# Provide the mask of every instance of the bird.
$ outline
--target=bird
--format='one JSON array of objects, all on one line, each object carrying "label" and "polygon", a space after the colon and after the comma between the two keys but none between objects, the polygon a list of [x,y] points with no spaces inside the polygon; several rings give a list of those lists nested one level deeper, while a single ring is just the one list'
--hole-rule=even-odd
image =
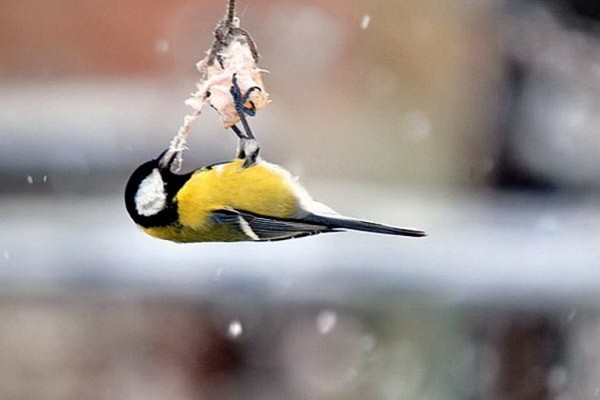
[{"label": "bird", "polygon": [[125,187],[125,206],[131,218],[146,233],[154,237],[180,243],[205,242],[277,241],[331,232],[354,231],[413,237],[427,236],[423,230],[397,227],[344,216],[312,198],[307,191],[289,171],[258,156],[258,146],[252,146],[254,140],[249,138],[241,155],[229,161],[205,166],[181,175],[171,170],[176,154],[166,150],[156,158],[142,164],[132,173]]}]

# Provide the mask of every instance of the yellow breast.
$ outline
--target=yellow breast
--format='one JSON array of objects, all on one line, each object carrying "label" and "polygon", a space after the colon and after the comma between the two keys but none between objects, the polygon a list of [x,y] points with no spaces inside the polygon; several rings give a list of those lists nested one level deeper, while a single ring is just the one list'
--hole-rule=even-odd
[{"label": "yellow breast", "polygon": [[298,209],[298,200],[293,190],[289,173],[278,167],[264,161],[260,161],[256,164],[248,168],[242,168],[243,160],[235,160],[229,163],[217,165],[210,169],[202,169],[194,173],[188,182],[184,185],[175,198],[178,204],[179,220],[184,227],[201,231],[215,228],[210,219],[210,213],[216,209],[231,208],[279,218],[290,218]]}]

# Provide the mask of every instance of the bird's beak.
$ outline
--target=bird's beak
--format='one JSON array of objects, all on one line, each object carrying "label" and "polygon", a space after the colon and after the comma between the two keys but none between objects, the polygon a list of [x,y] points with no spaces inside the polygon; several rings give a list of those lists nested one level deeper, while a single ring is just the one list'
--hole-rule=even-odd
[{"label": "bird's beak", "polygon": [[173,163],[177,157],[179,153],[178,151],[167,149],[158,157],[158,163],[159,169],[166,170],[170,170]]}]

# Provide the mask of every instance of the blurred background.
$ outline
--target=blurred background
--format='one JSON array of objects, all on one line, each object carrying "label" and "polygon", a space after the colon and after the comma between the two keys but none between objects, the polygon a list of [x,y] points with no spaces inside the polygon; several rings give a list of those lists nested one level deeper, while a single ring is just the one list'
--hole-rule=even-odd
[{"label": "blurred background", "polygon": [[[572,400],[600,398],[600,7],[598,0],[355,0],[238,0],[238,14],[258,45],[265,82],[274,102],[251,121],[265,157],[295,172],[316,198],[349,215],[428,230],[428,238],[410,239],[354,233],[334,234],[276,243],[178,245],[144,236],[128,218],[122,200],[125,181],[136,167],[165,149],[188,110],[184,105],[198,76],[195,65],[212,43],[212,29],[224,13],[225,0],[2,0],[0,4],[0,399],[483,399]],[[193,127],[183,170],[233,157],[235,137],[221,128],[217,114],[207,109]]]}]

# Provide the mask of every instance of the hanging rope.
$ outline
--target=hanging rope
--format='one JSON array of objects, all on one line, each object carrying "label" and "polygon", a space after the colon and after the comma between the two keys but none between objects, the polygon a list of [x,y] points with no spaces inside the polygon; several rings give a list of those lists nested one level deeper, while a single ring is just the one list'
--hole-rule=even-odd
[{"label": "hanging rope", "polygon": [[175,157],[171,169],[176,172],[181,168],[183,151],[187,149],[186,144],[187,137],[194,121],[201,113],[206,103],[210,104],[220,115],[225,128],[229,128],[239,121],[239,115],[236,111],[236,105],[230,93],[233,75],[237,75],[237,82],[240,88],[244,93],[255,86],[261,89],[252,92],[247,101],[252,108],[257,110],[263,108],[270,102],[268,93],[264,89],[260,70],[256,64],[259,58],[256,46],[252,38],[248,32],[240,27],[240,19],[236,16],[235,5],[235,0],[229,0],[225,16],[219,22],[215,28],[214,33],[215,39],[205,58],[197,63],[197,68],[200,73],[200,78],[196,83],[197,90],[185,103],[194,110],[184,117],[183,123],[171,141],[165,160]]}]

